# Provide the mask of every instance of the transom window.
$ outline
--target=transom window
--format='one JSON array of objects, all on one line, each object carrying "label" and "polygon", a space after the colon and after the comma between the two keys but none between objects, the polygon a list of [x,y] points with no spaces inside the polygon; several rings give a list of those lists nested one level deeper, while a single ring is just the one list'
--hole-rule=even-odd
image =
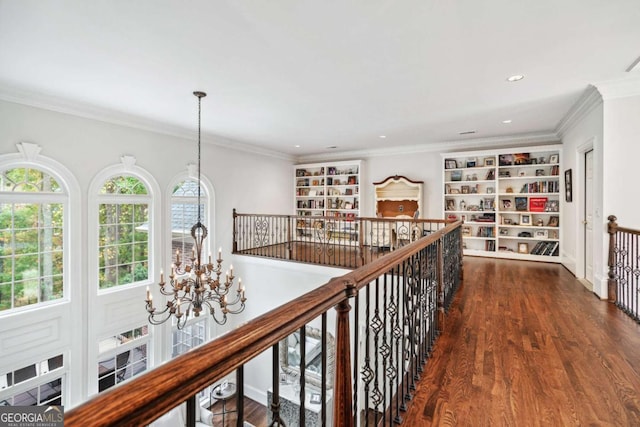
[{"label": "transom window", "polygon": [[146,185],[136,177],[128,176],[116,176],[106,181],[100,190],[99,217],[99,245],[98,249],[99,261],[99,288],[104,289],[142,281],[148,279],[150,237],[149,232],[149,206],[150,202]]},{"label": "transom window", "polygon": [[[201,187],[201,203],[199,207],[197,202],[198,182],[192,179],[186,179],[177,184],[173,189],[171,201],[171,231],[172,253],[172,262],[175,262],[175,255],[177,250],[184,255],[183,259],[187,259],[192,252],[194,241],[191,235],[191,228],[197,223],[198,217],[198,209],[200,209],[200,216],[204,225],[209,228],[206,220],[205,209],[207,205],[207,199],[205,190]],[[203,257],[207,257],[207,253],[203,247]],[[207,242],[210,242],[211,236],[209,236]]]},{"label": "transom window", "polygon": [[35,168],[19,167],[2,171],[0,175],[0,312],[21,307],[59,299],[64,296],[63,265],[63,230],[65,210],[67,198],[57,180],[45,172]]}]

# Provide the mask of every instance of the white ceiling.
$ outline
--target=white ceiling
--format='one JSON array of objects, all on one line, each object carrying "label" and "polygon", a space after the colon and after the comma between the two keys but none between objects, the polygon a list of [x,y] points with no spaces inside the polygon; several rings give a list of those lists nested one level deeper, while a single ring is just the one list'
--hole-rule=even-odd
[{"label": "white ceiling", "polygon": [[[327,146],[337,146],[336,151],[388,148],[511,135],[551,133],[591,83],[625,77],[627,68],[640,56],[640,0],[317,0],[187,0],[68,0],[0,0],[0,94],[19,94],[81,108],[192,130],[196,127],[196,98],[190,94],[197,89],[209,93],[203,101],[202,132],[293,156],[327,153]],[[526,75],[522,81],[510,84],[505,78],[516,73]],[[475,134],[462,137],[459,132],[476,130]]]}]

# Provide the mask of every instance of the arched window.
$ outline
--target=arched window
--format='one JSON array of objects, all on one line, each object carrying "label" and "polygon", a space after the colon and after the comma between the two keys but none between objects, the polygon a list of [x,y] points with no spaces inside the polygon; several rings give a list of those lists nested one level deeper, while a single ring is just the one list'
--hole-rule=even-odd
[{"label": "arched window", "polygon": [[105,181],[100,191],[98,211],[99,215],[99,238],[98,255],[99,259],[98,280],[99,288],[103,289],[132,283],[147,280],[149,276],[149,249],[150,245],[149,222],[149,196],[147,188],[143,182],[135,176],[117,175]]},{"label": "arched window", "polygon": [[64,237],[65,217],[69,199],[67,191],[56,176],[34,165],[22,165],[13,167],[9,164],[0,171],[0,312],[61,299],[65,293],[64,268]]}]

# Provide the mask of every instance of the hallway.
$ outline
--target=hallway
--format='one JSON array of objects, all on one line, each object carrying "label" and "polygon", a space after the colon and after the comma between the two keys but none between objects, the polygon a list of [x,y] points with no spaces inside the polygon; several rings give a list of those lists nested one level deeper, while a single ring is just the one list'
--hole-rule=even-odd
[{"label": "hallway", "polygon": [[640,326],[613,305],[599,299],[583,287],[562,265],[481,258],[465,257],[463,283],[446,318],[445,331],[438,339],[433,356],[428,361],[407,413],[403,413],[403,425],[410,426],[631,426],[640,426]]}]

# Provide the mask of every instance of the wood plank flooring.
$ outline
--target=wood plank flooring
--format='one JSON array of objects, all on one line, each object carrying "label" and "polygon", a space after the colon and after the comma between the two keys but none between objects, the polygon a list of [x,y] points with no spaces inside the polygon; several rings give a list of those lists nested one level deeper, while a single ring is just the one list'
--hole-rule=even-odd
[{"label": "wood plank flooring", "polygon": [[438,339],[433,357],[429,360],[409,409],[403,416],[404,426],[640,426],[640,326],[611,304],[600,300],[584,288],[562,265],[466,257],[464,263],[465,279],[446,319],[445,331]]},{"label": "wood plank flooring", "polygon": [[[445,332],[438,338],[433,356],[428,362],[408,411],[402,414],[404,426],[640,426],[640,326],[611,304],[600,300],[583,286],[562,265],[466,257],[464,263],[465,279],[446,318]],[[245,398],[245,419],[256,426],[266,426],[266,406]],[[235,425],[235,413],[226,417],[226,425]],[[222,425],[217,417],[215,425]]]}]

